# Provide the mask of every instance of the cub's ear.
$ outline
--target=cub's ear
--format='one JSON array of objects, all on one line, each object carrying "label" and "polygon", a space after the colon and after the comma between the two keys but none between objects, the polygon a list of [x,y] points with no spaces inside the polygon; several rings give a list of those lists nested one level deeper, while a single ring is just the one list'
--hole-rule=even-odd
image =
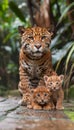
[{"label": "cub's ear", "polygon": [[36,89],[31,89],[31,90],[32,95],[35,91],[36,93]]},{"label": "cub's ear", "polygon": [[25,30],[24,26],[18,26],[19,33],[22,35],[25,31]]},{"label": "cub's ear", "polygon": [[59,77],[63,83],[64,77],[64,75],[60,75]]},{"label": "cub's ear", "polygon": [[44,78],[44,82],[46,83],[48,79],[48,76],[45,75]]},{"label": "cub's ear", "polygon": [[31,93],[33,94],[34,93],[34,89],[31,89]]}]

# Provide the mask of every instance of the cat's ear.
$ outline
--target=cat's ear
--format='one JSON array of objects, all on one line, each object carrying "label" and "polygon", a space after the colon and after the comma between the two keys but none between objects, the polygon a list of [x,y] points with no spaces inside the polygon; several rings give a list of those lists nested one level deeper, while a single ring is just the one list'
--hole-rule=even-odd
[{"label": "cat's ear", "polygon": [[35,90],[36,89],[31,89],[31,93],[33,94]]},{"label": "cat's ear", "polygon": [[53,34],[54,33],[49,31],[50,33],[51,39],[53,35]]},{"label": "cat's ear", "polygon": [[60,75],[59,77],[61,81],[62,83],[64,79],[64,75]]},{"label": "cat's ear", "polygon": [[32,95],[35,91],[36,93],[36,89],[31,89],[31,90]]},{"label": "cat's ear", "polygon": [[50,27],[47,27],[48,33],[49,31],[52,38],[54,30],[54,25],[50,25]]},{"label": "cat's ear", "polygon": [[24,26],[18,26],[19,33],[22,35],[25,31],[25,30]]},{"label": "cat's ear", "polygon": [[45,75],[44,78],[44,82],[46,83],[48,79],[48,76]]}]

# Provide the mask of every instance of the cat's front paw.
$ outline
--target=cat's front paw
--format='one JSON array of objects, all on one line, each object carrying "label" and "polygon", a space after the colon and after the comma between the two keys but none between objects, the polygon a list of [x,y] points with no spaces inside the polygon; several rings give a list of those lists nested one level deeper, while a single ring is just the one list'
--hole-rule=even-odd
[{"label": "cat's front paw", "polygon": [[56,106],[56,109],[59,110],[63,110],[65,108],[62,106]]},{"label": "cat's front paw", "polygon": [[18,103],[18,105],[26,106],[26,102],[25,102],[21,99]]},{"label": "cat's front paw", "polygon": [[33,109],[36,110],[41,110],[43,108],[40,106],[33,106]]},{"label": "cat's front paw", "polygon": [[27,105],[27,108],[32,109],[33,108],[32,105]]},{"label": "cat's front paw", "polygon": [[43,110],[52,110],[52,107],[50,106],[45,106],[44,105]]},{"label": "cat's front paw", "polygon": [[55,106],[52,106],[51,109],[54,110],[55,108]]},{"label": "cat's front paw", "polygon": [[18,103],[18,105],[21,105],[22,104],[22,100],[21,99]]}]

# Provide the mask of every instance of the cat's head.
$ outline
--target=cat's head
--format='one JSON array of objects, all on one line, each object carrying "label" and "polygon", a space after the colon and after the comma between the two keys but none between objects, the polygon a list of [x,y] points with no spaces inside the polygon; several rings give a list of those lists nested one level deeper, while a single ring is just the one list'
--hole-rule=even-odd
[{"label": "cat's head", "polygon": [[46,105],[47,103],[48,105],[48,101],[49,102],[51,97],[51,93],[48,88],[43,86],[41,86],[37,87],[35,90],[34,88],[33,94],[33,98],[35,102],[42,106]]},{"label": "cat's head", "polygon": [[49,76],[44,76],[44,80],[46,87],[53,91],[55,91],[59,90],[62,85],[63,79],[64,79],[64,75],[56,76],[58,75],[54,75],[52,76],[51,76],[47,77]]}]

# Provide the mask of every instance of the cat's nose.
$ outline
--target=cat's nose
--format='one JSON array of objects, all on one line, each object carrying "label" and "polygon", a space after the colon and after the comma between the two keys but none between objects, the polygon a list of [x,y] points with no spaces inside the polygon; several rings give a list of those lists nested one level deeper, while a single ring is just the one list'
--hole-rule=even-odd
[{"label": "cat's nose", "polygon": [[38,49],[42,46],[39,44],[37,44],[34,46]]},{"label": "cat's nose", "polygon": [[43,98],[42,101],[43,102],[44,102]]}]

